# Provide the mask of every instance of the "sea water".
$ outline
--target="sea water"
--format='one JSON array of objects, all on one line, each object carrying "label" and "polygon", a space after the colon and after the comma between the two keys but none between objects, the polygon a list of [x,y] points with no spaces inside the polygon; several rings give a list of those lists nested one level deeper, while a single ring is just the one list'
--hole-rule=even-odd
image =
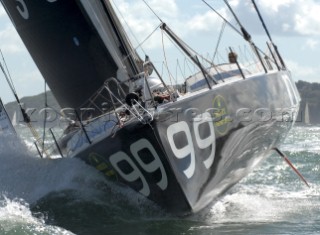
[{"label": "sea water", "polygon": [[260,165],[257,169],[230,190],[226,195],[198,214],[182,218],[170,215],[154,204],[128,188],[117,186],[109,182],[94,169],[76,159],[41,159],[14,138],[0,138],[0,234],[86,234],[90,235],[99,234],[159,234],[163,235],[170,234],[309,234],[320,234],[320,185],[319,181],[320,155],[320,126],[299,126],[293,128],[286,141],[281,148],[310,184],[310,188],[306,187],[281,157],[274,154]]}]

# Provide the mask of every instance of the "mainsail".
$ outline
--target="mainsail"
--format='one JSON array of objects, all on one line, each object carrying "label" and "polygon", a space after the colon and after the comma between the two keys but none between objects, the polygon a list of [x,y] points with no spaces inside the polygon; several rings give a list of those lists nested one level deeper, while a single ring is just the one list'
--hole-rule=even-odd
[{"label": "mainsail", "polygon": [[56,98],[61,107],[77,108],[85,102],[95,91],[99,89],[108,78],[113,77],[118,79],[124,81],[140,72],[137,63],[139,59],[126,37],[124,31],[111,6],[109,0],[70,0],[66,1],[60,0],[44,0],[40,1],[28,0],[1,0],[16,29],[43,76]]}]

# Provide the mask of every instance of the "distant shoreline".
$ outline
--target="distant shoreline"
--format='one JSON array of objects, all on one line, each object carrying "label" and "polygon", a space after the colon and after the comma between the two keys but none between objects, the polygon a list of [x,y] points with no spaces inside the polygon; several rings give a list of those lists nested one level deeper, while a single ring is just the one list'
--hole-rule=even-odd
[{"label": "distant shoreline", "polygon": [[[302,125],[305,123],[305,119],[304,115],[305,111],[306,103],[308,103],[309,109],[309,114],[310,124],[320,124],[320,83],[310,83],[305,81],[299,80],[296,84],[301,97],[300,108],[298,115],[297,122]],[[41,110],[45,107],[45,96],[43,92],[39,94],[34,96],[30,96],[21,98],[21,102],[24,104],[27,109],[34,109],[34,113]],[[18,106],[16,102],[8,102],[5,106],[8,113],[11,119],[16,111],[17,114],[17,122],[22,121],[22,118]],[[48,107],[54,110],[60,110],[59,106],[51,91],[47,91],[47,99]],[[32,118],[35,123],[38,121],[36,116],[43,119],[43,115],[32,115]],[[30,114],[33,111],[29,110]]]}]

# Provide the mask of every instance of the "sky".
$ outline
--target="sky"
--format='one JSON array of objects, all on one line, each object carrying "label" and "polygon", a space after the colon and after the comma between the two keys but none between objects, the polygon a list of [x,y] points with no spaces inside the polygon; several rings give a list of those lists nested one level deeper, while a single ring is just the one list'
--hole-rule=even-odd
[{"label": "sky", "polygon": [[[114,7],[128,34],[135,48],[148,37],[138,50],[141,55],[148,54],[155,64],[161,64],[165,59],[168,63],[177,64],[175,53],[179,53],[166,37],[162,42],[162,35],[159,29],[149,38],[149,36],[160,24],[158,17],[164,22],[180,37],[201,54],[210,56],[214,53],[222,25],[221,19],[205,4],[200,0],[145,0],[155,12],[157,16],[152,13],[143,0],[112,0]],[[255,0],[258,6],[274,41],[283,57],[295,80],[303,80],[311,82],[320,82],[320,68],[319,64],[320,48],[320,0]],[[0,48],[5,58],[15,87],[19,97],[34,95],[44,91],[44,82],[43,78],[14,28],[2,6],[0,6]],[[229,2],[242,24],[251,35],[253,40],[260,48],[265,49],[267,38],[250,0],[230,0]],[[233,43],[235,49],[241,50],[249,46],[227,25],[221,40],[227,45]],[[239,27],[222,0],[207,0],[207,2],[236,27]],[[13,96],[3,76],[0,74],[0,96],[5,103],[14,100]],[[225,51],[227,47],[221,44],[220,51]],[[167,53],[162,52],[164,47]]]}]

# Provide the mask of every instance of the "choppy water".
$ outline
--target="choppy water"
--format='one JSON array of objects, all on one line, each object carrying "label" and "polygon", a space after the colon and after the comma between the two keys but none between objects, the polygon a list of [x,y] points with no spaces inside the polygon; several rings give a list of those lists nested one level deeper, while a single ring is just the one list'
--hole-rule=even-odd
[{"label": "choppy water", "polygon": [[90,235],[97,234],[214,234],[320,234],[320,174],[320,127],[310,126],[308,127],[295,127],[282,147],[294,164],[310,183],[311,188],[306,187],[280,157],[273,155],[251,174],[230,190],[226,196],[199,214],[184,218],[175,217],[165,213],[159,208],[130,190],[110,184],[95,170],[76,159],[47,160],[38,158],[19,145],[17,140],[11,139],[0,139],[0,234],[86,234]]}]

